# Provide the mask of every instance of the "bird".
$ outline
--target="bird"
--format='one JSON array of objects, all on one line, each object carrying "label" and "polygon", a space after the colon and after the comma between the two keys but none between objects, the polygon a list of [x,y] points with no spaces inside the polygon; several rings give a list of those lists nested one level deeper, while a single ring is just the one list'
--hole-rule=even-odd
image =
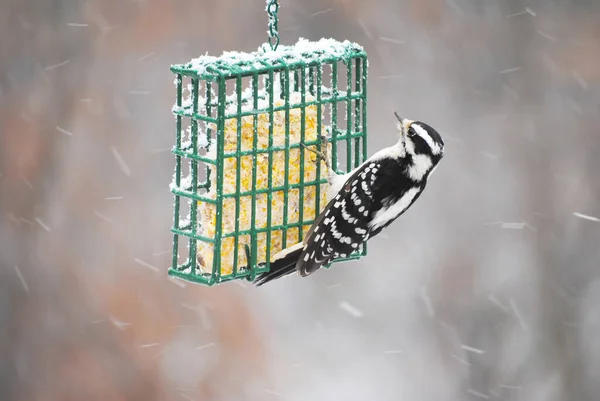
[{"label": "bird", "polygon": [[317,153],[325,162],[328,168],[329,201],[323,210],[317,217],[302,242],[284,249],[273,256],[269,271],[257,275],[253,283],[259,286],[296,272],[302,277],[308,276],[336,259],[347,257],[361,245],[381,232],[411,207],[423,192],[430,176],[437,167],[444,154],[444,142],[439,132],[426,123],[403,118],[394,112],[398,121],[399,139],[394,145],[380,150],[372,155],[359,166],[346,174],[338,174],[330,167],[326,155],[311,149],[307,149]]}]

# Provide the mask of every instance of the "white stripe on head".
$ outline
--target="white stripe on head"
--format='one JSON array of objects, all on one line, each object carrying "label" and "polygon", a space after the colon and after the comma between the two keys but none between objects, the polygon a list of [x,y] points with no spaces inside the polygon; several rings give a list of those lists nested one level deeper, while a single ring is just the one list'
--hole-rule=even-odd
[{"label": "white stripe on head", "polygon": [[417,134],[425,140],[430,148],[432,153],[437,156],[441,151],[440,145],[436,143],[425,129],[417,123],[415,123],[411,125],[411,126]]}]

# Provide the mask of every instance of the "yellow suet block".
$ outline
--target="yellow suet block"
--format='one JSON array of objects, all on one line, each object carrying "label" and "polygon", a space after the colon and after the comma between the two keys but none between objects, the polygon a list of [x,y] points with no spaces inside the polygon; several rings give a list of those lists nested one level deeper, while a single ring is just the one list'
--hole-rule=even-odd
[{"label": "yellow suet block", "polygon": [[[255,229],[263,229],[267,227],[268,218],[268,194],[256,194],[223,199],[222,212],[222,235],[236,232],[236,221],[239,221],[238,231],[251,230],[253,220]],[[224,164],[223,194],[234,194],[269,188],[269,153],[257,154],[256,177],[255,189],[253,186],[253,155],[225,157]],[[257,118],[256,149],[267,149],[269,145],[269,113],[262,113],[255,116],[243,116],[241,126],[241,151],[252,151],[254,144],[254,119]],[[300,152],[304,152],[304,182],[315,182],[317,175],[317,155],[303,148],[289,149],[289,162],[287,168],[288,184],[300,184]],[[317,212],[317,184],[303,186],[303,212],[302,221],[314,220],[318,214],[326,205],[328,184],[321,184],[319,209]],[[199,234],[206,237],[215,238],[217,205],[199,201],[198,215],[199,223]],[[289,126],[289,145],[298,145],[301,141],[301,108],[293,106],[300,103],[300,93],[291,93],[290,97]],[[233,273],[234,260],[235,236],[223,238],[219,252],[221,260],[221,274],[225,275]],[[286,175],[285,150],[272,151],[272,188],[284,186]],[[237,118],[226,119],[224,131],[224,148],[226,154],[238,152],[238,122]],[[304,142],[313,142],[318,139],[317,124],[317,105],[305,106]],[[197,259],[201,270],[207,273],[211,272],[215,253],[214,244],[198,241]],[[276,111],[273,117],[273,146],[286,146],[286,111]],[[271,203],[271,218],[270,227],[284,224],[284,190],[272,192]],[[288,190],[287,215],[287,223],[298,223],[300,216],[300,189],[296,188]],[[265,263],[267,254],[267,232],[257,233],[257,263]],[[250,235],[238,235],[238,269],[247,265],[244,244],[250,245]],[[271,230],[270,251],[271,256],[282,250],[284,230]],[[299,227],[287,228],[287,247],[299,242]],[[326,178],[328,169],[321,160],[320,179]],[[236,188],[238,160],[241,164],[239,189]],[[215,184],[205,196],[216,199]],[[213,183],[217,178],[215,166],[210,166]],[[273,101],[275,107],[284,106],[284,100],[278,99]],[[309,229],[311,224],[302,224],[302,230],[305,235]],[[207,156],[215,158],[214,145]],[[255,216],[252,215],[252,201],[256,203]],[[315,100],[306,95],[306,102]],[[236,206],[239,202],[239,216],[236,212]],[[236,110],[237,105],[233,105],[231,110]],[[315,144],[310,148],[317,149]]]}]

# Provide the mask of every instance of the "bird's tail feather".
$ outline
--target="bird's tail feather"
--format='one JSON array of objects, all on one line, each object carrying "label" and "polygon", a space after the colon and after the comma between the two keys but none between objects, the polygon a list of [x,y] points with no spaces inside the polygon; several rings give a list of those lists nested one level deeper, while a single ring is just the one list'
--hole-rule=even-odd
[{"label": "bird's tail feather", "polygon": [[304,248],[304,243],[300,243],[287,248],[276,254],[270,264],[270,271],[263,273],[256,277],[253,283],[259,286],[271,281],[293,273],[296,271],[296,264]]}]

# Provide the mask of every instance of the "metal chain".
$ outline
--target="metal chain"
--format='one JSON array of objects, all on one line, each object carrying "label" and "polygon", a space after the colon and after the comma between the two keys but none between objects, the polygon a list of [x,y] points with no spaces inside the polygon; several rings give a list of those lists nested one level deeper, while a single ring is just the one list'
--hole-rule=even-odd
[{"label": "metal chain", "polygon": [[279,44],[280,40],[278,30],[278,13],[279,5],[277,0],[266,0],[267,4],[266,10],[269,16],[268,30],[269,38],[269,43],[272,50],[276,50]]}]

